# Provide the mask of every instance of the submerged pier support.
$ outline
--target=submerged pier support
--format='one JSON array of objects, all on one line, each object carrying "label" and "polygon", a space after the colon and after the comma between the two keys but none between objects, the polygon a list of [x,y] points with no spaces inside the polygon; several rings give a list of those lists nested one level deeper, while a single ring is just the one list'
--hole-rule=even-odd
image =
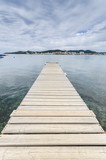
[{"label": "submerged pier support", "polygon": [[46,63],[46,64],[40,74],[23,100],[20,105],[17,109],[13,111],[7,124],[3,130],[0,139],[0,160],[47,160],[86,160],[106,160],[106,136],[95,115],[87,106],[66,76],[66,75],[62,70],[58,63]]}]

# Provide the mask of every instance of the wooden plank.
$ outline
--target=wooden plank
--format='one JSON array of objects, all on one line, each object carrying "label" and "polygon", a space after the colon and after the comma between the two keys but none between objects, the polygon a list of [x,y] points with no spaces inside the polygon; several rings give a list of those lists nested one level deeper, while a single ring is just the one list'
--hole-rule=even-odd
[{"label": "wooden plank", "polygon": [[66,80],[67,78],[65,74],[41,74],[37,77],[40,78],[51,78],[58,79],[56,78],[63,79],[65,78]]},{"label": "wooden plank", "polygon": [[41,85],[45,84],[48,85],[46,84],[50,85],[52,84],[55,85],[70,85],[68,86],[73,85],[69,82],[71,81],[63,81],[65,82],[59,81],[52,81],[52,80],[48,82],[49,81],[37,81],[37,80],[32,84],[34,85],[38,85],[36,84],[40,85],[43,84]]},{"label": "wooden plank", "polygon": [[60,87],[65,88],[73,88],[72,84],[68,84],[63,82],[64,83],[60,83],[54,82],[55,83],[51,82],[53,83],[49,82],[47,84],[46,80],[44,84],[43,80],[42,82],[38,82],[33,84],[31,88],[40,88],[38,87],[46,88],[46,87],[50,88],[48,87],[53,88],[62,88]]},{"label": "wooden plank", "polygon": [[48,84],[48,88],[50,86],[56,86],[54,87],[59,86],[65,86],[63,87],[67,86],[66,87],[70,86],[68,87],[73,87],[71,83],[69,81],[65,82],[61,81],[46,81],[48,82],[44,81],[35,81],[32,86],[32,87],[35,86],[45,86],[43,85],[47,86]]},{"label": "wooden plank", "polygon": [[53,71],[57,72],[58,71],[63,72],[63,71],[60,66],[54,66],[52,67],[48,66],[48,68],[46,64],[45,68],[44,66],[41,72],[41,73],[44,72],[45,72],[45,73],[49,71]]},{"label": "wooden plank", "polygon": [[48,79],[40,78],[36,80],[41,81],[47,81],[45,82],[53,81],[57,81],[55,82],[59,81],[64,82],[62,81],[67,82],[68,80],[64,78],[62,79],[54,79],[50,78],[52,79],[48,78],[50,79],[46,78]]},{"label": "wooden plank", "polygon": [[78,134],[85,133],[89,134],[90,133],[94,134],[98,133],[102,133],[104,132],[100,125],[98,124],[29,124],[31,125],[27,124],[7,124],[5,128],[3,129],[2,134],[41,134],[39,133],[46,134],[44,133],[48,134],[51,133],[56,134],[54,133],[64,134],[69,133],[67,134],[71,133]]},{"label": "wooden plank", "polygon": [[58,72],[63,73],[62,69],[61,68],[56,66],[57,67],[54,66],[52,67],[46,67],[42,69],[41,73],[44,72],[46,74],[51,71],[52,72],[56,72],[54,73]]},{"label": "wooden plank", "polygon": [[78,99],[82,98],[78,95],[73,96],[75,95],[72,96],[54,96],[56,95],[52,96],[49,95],[47,96],[39,95],[41,96],[37,95],[33,96],[34,95],[26,95],[25,98],[32,99]]},{"label": "wooden plank", "polygon": [[89,110],[87,106],[20,106],[16,109],[21,110],[46,110],[51,111],[49,110],[54,111],[52,110],[59,111],[65,110],[72,111],[76,111],[76,110],[80,111],[85,110]]},{"label": "wooden plank", "polygon": [[42,90],[76,90],[71,86],[49,86],[39,85],[35,85],[37,86],[33,86],[29,89],[32,90],[39,90],[37,89]]},{"label": "wooden plank", "polygon": [[52,80],[56,81],[60,81],[58,80],[63,81],[69,81],[66,76],[50,76],[46,75],[44,76],[38,76],[37,80],[41,80],[39,81],[44,80],[42,81],[47,80],[47,81],[51,80],[54,81]]},{"label": "wooden plank", "polygon": [[49,73],[52,74],[52,73],[57,74],[55,73],[65,74],[66,75],[62,70],[61,68],[53,67],[52,68],[50,67],[46,68],[48,67],[44,68],[43,68],[40,74],[43,75],[44,73],[44,75]]},{"label": "wooden plank", "polygon": [[1,160],[30,160],[34,159],[39,160],[106,160],[106,147],[95,146],[91,147],[92,146],[87,147],[81,146],[83,147],[78,146],[80,147],[73,146],[75,147],[70,146],[72,147],[67,146],[69,147],[6,147],[0,148],[0,156]]},{"label": "wooden plank", "polygon": [[72,106],[76,105],[75,106],[79,105],[77,106],[81,105],[86,106],[86,105],[83,101],[81,102],[71,101],[73,102],[69,101],[58,101],[60,102],[56,101],[43,101],[45,102],[41,101],[34,101],[30,100],[32,101],[25,101],[20,104],[23,105],[33,105],[31,106],[36,105],[42,105],[49,106],[47,105],[51,106],[50,105],[54,106],[58,106],[59,104],[59,106],[64,105],[62,106],[66,105],[64,106],[74,105]]},{"label": "wooden plank", "polygon": [[[44,93],[48,93],[49,96],[49,93],[53,92],[51,93],[57,93],[60,91],[57,90],[51,91],[47,90],[49,91],[41,90],[29,90],[28,94],[29,92],[32,93],[30,92],[35,93],[33,92],[37,93],[41,92]],[[62,92],[61,90],[60,93],[70,93],[68,94],[73,93],[77,93],[77,91],[75,90],[69,90],[71,91],[66,90],[66,92],[64,89]]]},{"label": "wooden plank", "polygon": [[56,92],[53,91],[51,92],[44,91],[46,92],[42,91],[38,91],[36,92],[28,92],[27,95],[30,96],[28,95],[33,96],[37,96],[35,95],[40,96],[38,95],[49,96],[47,95],[52,96],[75,96],[80,95],[76,92],[64,92],[66,91],[62,92],[63,91],[59,92],[54,91]]},{"label": "wooden plank", "polygon": [[7,122],[10,124],[40,124],[38,123],[45,124],[56,124],[54,123],[61,124],[98,124],[98,122],[96,118],[94,117],[11,117],[9,121]]},{"label": "wooden plank", "polygon": [[40,98],[39,99],[35,98],[32,99],[28,98],[25,97],[22,102],[85,102],[80,98],[79,98],[75,99],[77,98],[73,99],[75,98],[71,99],[73,98],[69,99],[49,99],[51,98],[47,99],[48,98],[44,99]]},{"label": "wooden plank", "polygon": [[51,80],[54,81],[52,80],[57,81],[68,81],[68,79],[64,76],[65,77],[61,76],[63,77],[58,76],[60,77],[48,76],[42,76],[41,78],[41,76],[37,78],[37,81],[46,81],[44,80],[51,81]]},{"label": "wooden plank", "polygon": [[62,88],[60,87],[65,88],[70,88],[68,87],[72,88],[74,87],[70,84],[71,85],[67,84],[55,84],[51,83],[53,84],[48,83],[50,84],[45,83],[47,84],[39,83],[35,84],[37,83],[33,84],[31,88],[37,88],[41,87],[44,88],[48,87],[53,88]]},{"label": "wooden plank", "polygon": [[61,92],[55,91],[47,91],[41,90],[43,91],[39,90],[41,91],[28,91],[27,95],[48,95],[46,96],[51,95],[56,95],[54,96],[59,95],[59,96],[62,95],[66,96],[69,95],[67,96],[74,95],[80,95],[75,91],[69,91],[71,92],[67,91],[59,91]]},{"label": "wooden plank", "polygon": [[49,116],[54,117],[67,117],[65,116],[70,117],[94,117],[95,115],[92,111],[88,110],[89,111],[44,111],[46,110],[42,111],[38,111],[32,110],[34,111],[28,110],[14,110],[11,115],[12,118],[12,116],[16,117],[20,117],[18,116],[23,117],[21,116],[26,117],[30,116],[29,117],[35,116],[37,117],[42,116],[46,117],[44,116],[48,117],[46,116],[51,117]]},{"label": "wooden plank", "polygon": [[39,74],[44,75],[66,75],[64,72],[60,71],[53,71],[53,69],[50,73],[50,69],[49,71],[41,71],[41,73]]},{"label": "wooden plank", "polygon": [[34,146],[106,146],[106,134],[37,134],[31,135],[26,134],[22,135],[4,135],[0,136],[0,146],[4,146],[9,147],[9,146],[14,147],[18,146],[16,147]]},{"label": "wooden plank", "polygon": [[37,78],[37,81],[45,81],[45,80],[49,81],[53,80],[51,81],[65,81],[63,82],[68,81],[70,81],[64,76],[60,77],[59,75],[59,77],[55,76],[50,76],[44,75],[46,76],[41,76]]},{"label": "wooden plank", "polygon": [[29,90],[34,92],[35,91],[59,91],[57,92],[62,91],[77,91],[73,88],[67,87],[68,88],[64,88],[60,87],[62,88],[56,88],[58,87],[55,88],[51,87],[53,88],[47,87],[46,88],[40,87],[34,87]]},{"label": "wooden plank", "polygon": [[52,69],[54,68],[50,69],[52,68],[49,69],[45,68],[47,69],[42,69],[42,70],[40,74],[54,74],[52,73],[56,74],[56,73],[60,74],[64,74],[64,73],[61,68],[59,69]]},{"label": "wooden plank", "polygon": [[[38,78],[39,77],[43,77],[42,78],[48,77],[52,78],[50,77],[57,78],[65,78],[63,77],[67,78],[65,74],[64,73],[58,74],[49,74],[47,73],[43,74],[45,73],[41,74],[43,73],[39,74]],[[52,72],[54,72],[53,69]],[[61,71],[60,70],[60,72],[61,72]]]},{"label": "wooden plank", "polygon": [[53,73],[51,72],[56,73],[58,72],[62,74],[64,73],[61,68],[61,67],[54,66],[52,67],[46,67],[42,69],[41,74],[48,74],[48,72],[51,73],[49,72]]}]

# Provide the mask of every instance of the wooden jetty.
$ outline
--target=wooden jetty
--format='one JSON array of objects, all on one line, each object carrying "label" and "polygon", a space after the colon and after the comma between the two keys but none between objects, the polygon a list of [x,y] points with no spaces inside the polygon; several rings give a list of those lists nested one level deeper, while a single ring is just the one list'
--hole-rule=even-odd
[{"label": "wooden jetty", "polygon": [[17,109],[13,111],[7,124],[3,130],[0,136],[0,160],[106,160],[106,135],[104,131],[97,120],[95,115],[87,106],[73,86],[68,79],[65,74],[62,70],[58,63],[46,63],[46,64],[37,79],[34,83],[29,91]]}]

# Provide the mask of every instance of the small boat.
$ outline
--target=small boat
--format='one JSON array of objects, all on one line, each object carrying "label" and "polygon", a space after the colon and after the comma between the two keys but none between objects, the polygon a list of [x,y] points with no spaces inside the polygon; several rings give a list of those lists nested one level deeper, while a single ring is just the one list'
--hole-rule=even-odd
[{"label": "small boat", "polygon": [[0,54],[0,58],[2,58],[7,55]]}]

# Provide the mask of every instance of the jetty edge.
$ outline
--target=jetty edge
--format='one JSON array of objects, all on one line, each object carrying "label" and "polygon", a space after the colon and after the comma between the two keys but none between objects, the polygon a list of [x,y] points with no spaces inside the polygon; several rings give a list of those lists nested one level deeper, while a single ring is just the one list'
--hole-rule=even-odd
[{"label": "jetty edge", "polygon": [[61,160],[70,160],[106,160],[106,135],[104,131],[96,118],[96,116],[87,106],[83,100],[70,82],[61,68],[58,63],[53,63],[47,62],[40,74],[26,95],[17,109],[13,111],[7,124],[2,131],[0,138],[0,160],[30,160],[34,159],[39,160]]}]

